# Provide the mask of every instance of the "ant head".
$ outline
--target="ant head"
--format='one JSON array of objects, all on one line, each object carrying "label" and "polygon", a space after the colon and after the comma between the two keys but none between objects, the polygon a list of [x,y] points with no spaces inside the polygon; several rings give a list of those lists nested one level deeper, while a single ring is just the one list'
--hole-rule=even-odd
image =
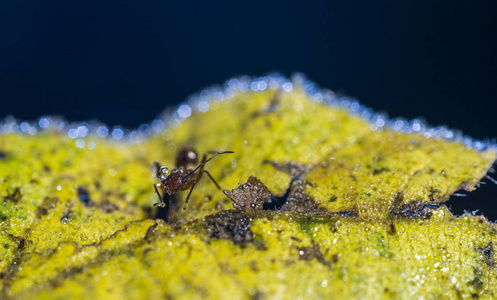
[{"label": "ant head", "polygon": [[154,166],[153,171],[155,172],[156,176],[159,180],[164,180],[170,175],[170,171],[167,167],[163,166],[161,167],[159,162],[155,161],[157,162],[154,162]]},{"label": "ant head", "polygon": [[159,179],[164,180],[170,175],[170,171],[167,167],[163,166],[159,168],[158,175]]}]

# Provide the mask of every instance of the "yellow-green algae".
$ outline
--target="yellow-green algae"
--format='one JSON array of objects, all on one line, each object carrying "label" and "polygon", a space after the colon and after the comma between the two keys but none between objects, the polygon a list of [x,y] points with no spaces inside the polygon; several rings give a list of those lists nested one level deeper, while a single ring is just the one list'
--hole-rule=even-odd
[{"label": "yellow-green algae", "polygon": [[[472,190],[496,158],[494,151],[477,152],[458,143],[425,138],[416,134],[371,131],[365,121],[344,111],[315,102],[298,89],[288,93],[272,91],[241,93],[229,100],[210,103],[209,112],[195,114],[176,127],[136,144],[111,141],[90,136],[85,141],[97,143],[94,150],[76,148],[73,140],[55,131],[45,131],[34,136],[8,134],[0,136],[6,157],[0,160],[0,190],[2,194],[0,246],[1,297],[80,298],[144,298],[169,296],[175,298],[315,298],[320,297],[387,298],[444,298],[480,296],[491,298],[496,291],[493,254],[497,228],[481,217],[465,216],[456,219],[443,205],[437,210],[419,212],[425,203],[438,204],[459,188]],[[233,204],[205,178],[196,185],[187,210],[174,211],[173,221],[182,225],[170,226],[161,221],[153,221],[155,196],[151,166],[155,159],[172,168],[177,149],[186,144],[192,145],[200,152],[210,150],[232,150],[236,152],[217,157],[205,166],[222,187],[230,190],[253,175],[263,181],[274,195],[283,195],[291,182],[290,176],[263,161],[294,162],[307,165],[310,171],[301,178],[307,194],[321,209],[319,215],[312,211],[301,214],[270,211],[248,212],[227,211]],[[93,203],[89,206],[78,199],[79,187],[85,187]],[[178,195],[178,207],[182,207],[183,194]]]}]

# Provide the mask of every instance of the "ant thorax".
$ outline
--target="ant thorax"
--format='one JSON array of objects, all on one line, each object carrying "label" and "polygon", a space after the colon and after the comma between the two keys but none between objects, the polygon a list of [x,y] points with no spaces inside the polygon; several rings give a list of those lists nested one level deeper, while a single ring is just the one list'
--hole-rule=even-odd
[{"label": "ant thorax", "polygon": [[[172,169],[170,173],[165,179],[161,180],[162,186],[167,187],[166,190],[169,195],[173,195],[180,191],[184,190],[190,187],[192,183],[188,184],[191,180],[190,181],[188,176],[185,180],[185,176],[189,173],[182,168],[175,169],[177,168],[173,169]],[[193,175],[191,178],[194,179]]]}]

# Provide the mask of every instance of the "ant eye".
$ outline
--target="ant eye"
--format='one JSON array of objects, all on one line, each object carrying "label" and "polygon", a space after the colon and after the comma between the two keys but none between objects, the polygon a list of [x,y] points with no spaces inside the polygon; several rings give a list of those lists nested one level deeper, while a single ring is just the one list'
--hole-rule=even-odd
[{"label": "ant eye", "polygon": [[161,175],[161,179],[163,179],[167,178],[167,177],[170,173],[169,169],[166,167],[161,167],[159,171]]}]

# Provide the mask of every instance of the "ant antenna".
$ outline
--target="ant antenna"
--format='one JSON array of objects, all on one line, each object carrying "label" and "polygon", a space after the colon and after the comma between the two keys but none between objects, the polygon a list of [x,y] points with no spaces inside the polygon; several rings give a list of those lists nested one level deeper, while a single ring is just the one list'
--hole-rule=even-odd
[{"label": "ant antenna", "polygon": [[199,164],[198,166],[185,176],[184,176],[182,180],[184,180],[200,168],[204,166],[204,165],[215,157],[219,154],[235,153],[232,151],[224,151],[222,152],[218,152],[216,153],[208,159]]},{"label": "ant antenna", "polygon": [[159,162],[157,161],[156,161],[152,164],[154,164],[154,166],[156,173],[156,177],[159,178],[160,176],[160,167],[161,167]]}]

